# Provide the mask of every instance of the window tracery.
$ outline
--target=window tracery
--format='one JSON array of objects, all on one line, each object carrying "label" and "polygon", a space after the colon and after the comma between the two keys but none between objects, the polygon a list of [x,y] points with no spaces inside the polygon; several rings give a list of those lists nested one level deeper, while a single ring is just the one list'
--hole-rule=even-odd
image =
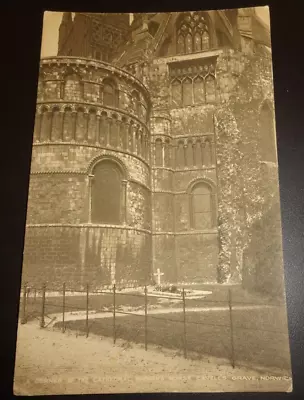
[{"label": "window tracery", "polygon": [[203,63],[198,60],[188,62],[183,62],[175,63],[170,66],[171,94],[171,105],[174,107],[181,107],[205,103],[212,103],[216,101],[216,89],[215,66],[215,60],[209,60],[209,62],[204,61]]},{"label": "window tracery", "polygon": [[207,50],[211,47],[210,40],[210,36],[208,24],[203,12],[194,12],[192,13],[187,13],[182,15],[177,24],[177,54],[187,54]]}]

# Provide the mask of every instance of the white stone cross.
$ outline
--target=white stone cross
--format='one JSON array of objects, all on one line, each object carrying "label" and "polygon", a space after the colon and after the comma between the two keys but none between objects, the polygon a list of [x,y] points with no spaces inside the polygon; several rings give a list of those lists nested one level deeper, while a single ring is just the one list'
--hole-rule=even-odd
[{"label": "white stone cross", "polygon": [[159,268],[157,268],[157,272],[153,274],[156,276],[157,276],[157,284],[160,285],[161,283],[161,276],[165,275],[163,274],[165,273],[161,273]]}]

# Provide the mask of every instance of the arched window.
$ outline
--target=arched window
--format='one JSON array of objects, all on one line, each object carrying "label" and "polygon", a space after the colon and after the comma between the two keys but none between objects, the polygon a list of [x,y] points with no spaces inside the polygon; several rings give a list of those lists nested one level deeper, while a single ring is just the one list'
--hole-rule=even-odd
[{"label": "arched window", "polygon": [[203,182],[199,182],[192,187],[190,194],[190,209],[191,217],[190,219],[192,228],[198,230],[211,229],[214,225],[214,203],[213,198],[212,189],[209,184]]},{"label": "arched window", "polygon": [[194,12],[192,13],[183,13],[178,20],[176,26],[177,30],[176,35],[177,40],[176,44],[177,54],[181,54],[197,52],[204,50],[210,49],[210,40],[209,29],[207,21],[203,12]]},{"label": "arched window", "polygon": [[273,112],[271,108],[267,102],[265,102],[262,107],[260,113],[260,145],[262,160],[269,162],[277,162],[276,139],[274,124]]},{"label": "arched window", "polygon": [[104,80],[103,85],[104,83],[103,90],[103,104],[107,106],[116,107],[117,105],[116,92],[116,88],[114,82],[111,80]]},{"label": "arched window", "polygon": [[123,220],[124,206],[124,197],[122,179],[123,181],[123,175],[121,169],[116,162],[109,160],[105,160],[98,163],[94,168],[92,172],[93,176],[91,187],[91,223],[114,224],[121,224]]}]

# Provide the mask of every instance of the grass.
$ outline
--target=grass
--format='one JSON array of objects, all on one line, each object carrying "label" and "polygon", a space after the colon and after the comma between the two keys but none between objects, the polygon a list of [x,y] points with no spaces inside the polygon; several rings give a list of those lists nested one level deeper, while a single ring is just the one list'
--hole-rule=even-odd
[{"label": "grass", "polygon": [[[113,307],[113,294],[104,293],[99,295],[89,295],[89,310],[94,311],[105,311]],[[116,307],[127,306],[134,308],[144,307],[144,299],[142,296],[119,294],[116,294]],[[87,306],[87,300],[85,295],[79,296],[66,296],[65,301],[65,312],[81,311],[85,311]],[[29,321],[40,317],[42,308],[42,297],[37,297],[36,298],[31,297],[27,299],[26,308],[26,313],[27,321]],[[45,315],[61,313],[63,309],[63,297],[46,297],[45,302]],[[148,302],[152,305],[157,304],[157,297],[151,297]],[[23,299],[21,299],[19,312],[20,318],[23,314]]]},{"label": "grass", "polygon": [[[236,363],[248,362],[265,366],[271,366],[290,370],[285,306],[274,308],[265,308],[245,310],[233,310],[233,319],[235,358]],[[213,310],[208,312],[187,312],[187,349],[189,357],[202,358],[207,355],[230,359],[232,358],[230,318],[228,310],[218,311]],[[154,345],[176,350],[179,355],[183,353],[184,343],[183,334],[184,330],[182,313],[148,315],[148,345]],[[143,344],[145,340],[144,323],[144,317],[136,315],[127,315],[116,318],[116,336],[127,341]],[[227,290],[214,290],[211,296],[201,299],[186,300],[187,308],[228,306],[228,294]],[[144,296],[135,295],[130,293],[116,293],[116,305],[117,315],[129,306],[131,312],[137,309],[144,309]],[[91,333],[101,336],[113,337],[113,318],[94,318],[90,314],[89,329]],[[113,310],[113,294],[109,293],[89,296],[89,310],[98,312],[109,311]],[[238,289],[232,291],[232,299],[233,305],[258,304],[269,304],[268,299],[259,298]],[[86,295],[66,296],[65,301],[65,312],[86,311]],[[46,297],[45,304],[45,320],[47,325],[51,314],[61,314],[63,302],[62,297]],[[29,297],[26,306],[26,315],[28,321],[41,316],[42,297]],[[156,307],[163,307],[182,308],[182,301],[153,297],[148,298],[149,310]],[[81,333],[86,333],[86,323],[84,319],[75,321],[66,321],[66,328]],[[23,305],[21,300],[20,305],[20,318],[23,314]],[[60,328],[62,322],[56,322],[55,327]]]},{"label": "grass", "polygon": [[[288,344],[287,328],[285,329],[284,309],[276,309],[242,310],[233,311],[234,340],[235,358],[236,364],[247,362],[267,367],[275,367],[289,370],[290,366]],[[190,358],[203,358],[208,355],[231,360],[232,355],[231,346],[231,338],[230,319],[228,311],[213,311],[204,313],[196,312],[188,312],[186,328],[186,346]],[[173,313],[171,314],[160,314],[148,316],[148,324],[147,337],[148,346],[152,344],[158,346],[177,350],[178,354],[183,354],[184,342],[183,313]],[[129,342],[140,343],[145,343],[144,317],[136,315],[128,315],[116,318],[116,336]],[[113,318],[90,319],[89,324],[89,330],[93,335],[113,337]],[[82,333],[86,333],[86,323],[84,319],[75,321],[67,321],[65,325],[67,329]],[[63,323],[59,322],[54,325],[60,329]]]}]

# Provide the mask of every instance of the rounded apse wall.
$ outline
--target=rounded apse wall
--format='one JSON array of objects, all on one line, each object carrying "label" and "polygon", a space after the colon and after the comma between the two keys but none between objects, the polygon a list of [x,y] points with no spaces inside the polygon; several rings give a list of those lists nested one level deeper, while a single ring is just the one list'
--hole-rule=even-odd
[{"label": "rounded apse wall", "polygon": [[88,284],[96,286],[118,282],[129,284],[149,281],[151,266],[151,202],[150,169],[150,135],[147,125],[149,98],[146,89],[138,80],[128,73],[104,63],[81,59],[61,57],[42,60],[38,88],[38,101],[34,134],[24,256],[24,279],[36,285],[44,280],[58,286],[65,282],[71,286]]}]

